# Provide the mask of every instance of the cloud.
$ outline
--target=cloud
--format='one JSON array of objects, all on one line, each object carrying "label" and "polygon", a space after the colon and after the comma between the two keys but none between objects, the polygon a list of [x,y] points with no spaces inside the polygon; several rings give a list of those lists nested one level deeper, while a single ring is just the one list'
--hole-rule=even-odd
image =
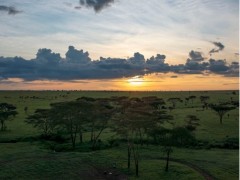
[{"label": "cloud", "polygon": [[14,7],[10,6],[8,6],[0,5],[0,11],[5,12],[7,12],[9,16],[10,15],[15,15],[23,12],[18,10]]},{"label": "cloud", "polygon": [[69,62],[74,63],[87,63],[91,61],[91,59],[89,57],[89,53],[87,52],[83,52],[83,50],[78,50],[73,47],[74,46],[70,46],[69,45],[68,50],[65,55],[66,55],[66,58]]},{"label": "cloud", "polygon": [[153,55],[150,59],[148,59],[146,63],[149,64],[155,65],[158,64],[164,64],[166,56],[165,55],[157,54],[155,58]]},{"label": "cloud", "polygon": [[143,55],[138,52],[136,52],[135,54],[134,52],[134,57],[130,58],[129,59],[128,61],[132,64],[138,65],[142,65],[146,62],[145,61],[144,55]]},{"label": "cloud", "polygon": [[201,52],[195,51],[193,51],[193,50],[189,52],[189,56],[192,61],[203,61],[204,59],[204,57],[203,57]]},{"label": "cloud", "polygon": [[88,8],[93,8],[96,13],[100,12],[103,9],[109,6],[113,3],[114,3],[114,0],[80,0],[80,5],[84,6]]},{"label": "cloud", "polygon": [[112,58],[110,57],[106,58],[102,57],[97,60],[91,60],[89,53],[82,50],[78,50],[73,46],[69,46],[68,50],[66,53],[66,57],[61,57],[59,53],[52,52],[52,50],[45,48],[39,49],[34,59],[28,60],[18,57],[0,57],[0,77],[1,81],[11,78],[20,78],[26,81],[43,80],[58,80],[62,81],[92,79],[110,79],[127,77],[140,76],[147,74],[173,72],[180,74],[197,74],[210,73],[221,74],[225,76],[238,76],[239,70],[239,62],[233,62],[229,65],[225,60],[219,60],[211,59],[207,61],[197,61],[190,59],[187,60],[185,64],[171,65],[165,62],[166,55],[158,54],[148,59],[145,59],[144,55],[138,52],[134,53],[133,57],[125,59],[119,58]]},{"label": "cloud", "polygon": [[226,60],[220,60],[210,59],[209,62],[210,62],[210,66],[209,69],[213,72],[226,72],[229,68],[226,64]]},{"label": "cloud", "polygon": [[209,54],[217,53],[223,50],[225,46],[220,42],[211,42],[218,48],[215,48],[210,51],[209,50]]},{"label": "cloud", "polygon": [[58,64],[61,59],[60,54],[58,53],[54,53],[50,50],[52,49],[48,49],[44,48],[43,49],[39,49],[36,55],[36,62],[38,62],[42,64],[45,64],[54,65]]},{"label": "cloud", "polygon": [[75,6],[74,9],[78,9],[77,10],[81,9],[81,6]]}]

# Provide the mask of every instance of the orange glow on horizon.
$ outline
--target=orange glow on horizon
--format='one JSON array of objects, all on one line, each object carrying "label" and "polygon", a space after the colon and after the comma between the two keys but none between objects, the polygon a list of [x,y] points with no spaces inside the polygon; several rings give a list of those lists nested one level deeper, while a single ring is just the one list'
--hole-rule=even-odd
[{"label": "orange glow on horizon", "polygon": [[108,79],[98,80],[83,80],[61,81],[38,80],[34,81],[25,81],[18,78],[14,78],[6,80],[2,80],[0,90],[107,90],[130,91],[172,91],[211,90],[239,90],[239,81],[238,77],[225,77],[221,75],[211,74],[206,75],[198,74],[181,74],[167,73],[165,74],[151,74],[143,76],[135,76],[131,78]]}]

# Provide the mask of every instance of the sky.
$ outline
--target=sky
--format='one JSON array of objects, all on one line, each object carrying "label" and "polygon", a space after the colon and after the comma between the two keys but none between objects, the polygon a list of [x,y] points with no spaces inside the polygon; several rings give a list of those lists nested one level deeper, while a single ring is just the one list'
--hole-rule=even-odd
[{"label": "sky", "polygon": [[112,0],[11,0],[0,0],[0,90],[32,90],[51,90],[62,89],[71,90],[75,89],[80,90],[173,90],[227,90],[238,89],[239,65],[239,0],[233,0]]}]

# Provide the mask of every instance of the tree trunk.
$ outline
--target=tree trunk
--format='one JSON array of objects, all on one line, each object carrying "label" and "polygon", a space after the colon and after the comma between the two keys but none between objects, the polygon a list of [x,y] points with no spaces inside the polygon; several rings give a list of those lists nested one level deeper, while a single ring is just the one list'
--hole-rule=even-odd
[{"label": "tree trunk", "polygon": [[93,142],[94,136],[93,138],[94,134],[94,123],[92,123],[91,136],[90,142]]},{"label": "tree trunk", "polygon": [[98,135],[96,137],[95,132],[93,136],[92,150],[95,150],[96,143],[103,130],[106,128],[104,126],[100,131]]},{"label": "tree trunk", "polygon": [[140,141],[142,147],[143,143],[143,142],[141,130],[139,129]]},{"label": "tree trunk", "polygon": [[139,167],[138,160],[137,160],[135,165],[136,173],[136,177],[140,176],[139,175]]},{"label": "tree trunk", "polygon": [[167,156],[166,163],[165,172],[168,172],[169,166],[169,162],[170,150],[167,150]]},{"label": "tree trunk", "polygon": [[79,140],[81,144],[83,141],[83,135],[81,130],[79,133]]},{"label": "tree trunk", "polygon": [[1,131],[4,131],[4,121],[1,121]]},{"label": "tree trunk", "polygon": [[222,122],[223,116],[220,116],[220,124],[222,124]]},{"label": "tree trunk", "polygon": [[91,133],[91,137],[90,142],[94,141],[93,140],[93,129],[92,127]]},{"label": "tree trunk", "polygon": [[131,149],[129,145],[128,146],[128,168],[130,171],[131,160],[130,162],[131,158]]},{"label": "tree trunk", "polygon": [[71,132],[71,136],[72,148],[75,149],[75,144],[73,132]]}]

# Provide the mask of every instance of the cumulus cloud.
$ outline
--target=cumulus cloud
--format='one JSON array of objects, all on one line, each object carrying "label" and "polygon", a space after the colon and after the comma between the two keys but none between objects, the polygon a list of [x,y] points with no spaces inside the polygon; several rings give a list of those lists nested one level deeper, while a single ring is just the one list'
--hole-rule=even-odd
[{"label": "cumulus cloud", "polygon": [[34,59],[28,60],[18,57],[0,57],[0,79],[2,80],[12,78],[20,78],[26,81],[39,80],[59,80],[63,81],[68,80],[97,79],[109,79],[127,77],[139,76],[152,73],[157,73],[174,72],[180,74],[196,74],[209,72],[218,74],[222,74],[226,76],[238,76],[239,68],[239,62],[233,62],[229,64],[224,60],[219,60],[211,59],[207,61],[195,61],[191,59],[188,59],[185,64],[171,65],[165,62],[166,55],[158,54],[147,59],[141,53],[137,52],[131,57],[126,59],[120,58],[112,58],[110,57],[106,58],[102,57],[99,59],[94,61],[89,57],[89,53],[82,50],[77,50],[74,46],[69,46],[68,50],[66,53],[66,57],[61,57],[59,53],[51,52],[53,50],[44,48],[43,49],[39,49]]},{"label": "cumulus cloud", "polygon": [[69,45],[68,50],[65,55],[66,55],[66,58],[69,62],[74,63],[87,63],[91,61],[91,59],[89,57],[89,53],[87,52],[83,52],[83,50],[78,50],[73,47],[74,46],[70,46]]},{"label": "cumulus cloud", "polygon": [[15,15],[23,12],[21,11],[16,9],[15,7],[9,6],[0,5],[0,11],[8,13],[8,15]]},{"label": "cumulus cloud", "polygon": [[164,64],[166,56],[165,55],[157,54],[156,57],[152,56],[151,58],[147,60],[147,64],[152,64],[153,65],[160,64]]},{"label": "cumulus cloud", "polygon": [[203,57],[201,52],[195,51],[193,51],[193,50],[189,52],[189,56],[192,61],[203,61],[204,59],[204,57]]},{"label": "cumulus cloud", "polygon": [[146,62],[145,61],[144,55],[143,55],[138,52],[136,52],[135,54],[134,52],[134,57],[130,58],[129,59],[128,61],[132,64],[138,65],[142,65]]},{"label": "cumulus cloud", "polygon": [[36,62],[38,62],[42,64],[48,64],[52,65],[50,64],[54,65],[58,64],[58,63],[61,59],[60,55],[59,53],[55,53],[51,51],[53,50],[44,48],[43,49],[39,49],[36,55]]},{"label": "cumulus cloud", "polygon": [[114,3],[114,0],[80,0],[80,5],[84,6],[88,8],[93,8],[96,13],[100,12],[103,9],[109,6],[113,3]]},{"label": "cumulus cloud", "polygon": [[225,46],[220,42],[212,42],[216,47],[217,48],[213,48],[213,49],[209,51],[209,54],[217,53],[223,50]]}]

